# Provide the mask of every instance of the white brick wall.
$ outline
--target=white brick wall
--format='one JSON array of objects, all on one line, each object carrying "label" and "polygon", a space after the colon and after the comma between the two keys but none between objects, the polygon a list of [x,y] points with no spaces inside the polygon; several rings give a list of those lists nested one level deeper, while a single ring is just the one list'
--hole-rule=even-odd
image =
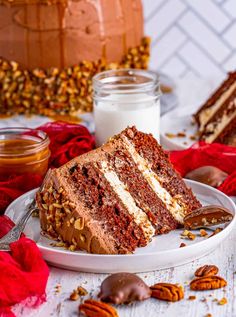
[{"label": "white brick wall", "polygon": [[214,76],[225,77],[225,72],[236,69],[236,0],[143,0],[145,21],[145,34],[152,36],[152,52],[150,68],[164,72],[175,77],[210,77]]}]

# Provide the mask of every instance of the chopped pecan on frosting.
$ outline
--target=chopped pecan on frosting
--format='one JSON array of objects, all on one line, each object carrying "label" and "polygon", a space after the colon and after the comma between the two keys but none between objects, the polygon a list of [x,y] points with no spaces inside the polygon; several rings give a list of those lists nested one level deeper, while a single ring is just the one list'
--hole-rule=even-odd
[{"label": "chopped pecan on frosting", "polygon": [[55,115],[70,116],[75,116],[79,113],[92,111],[92,77],[98,72],[111,69],[124,68],[135,68],[146,69],[149,61],[150,39],[146,37],[138,47],[134,49],[130,49],[121,62],[107,63],[103,59],[93,62],[83,61],[76,65],[59,70],[55,67],[47,69],[37,69],[31,70],[22,69],[18,63],[0,58],[0,88],[1,92],[0,101],[0,115],[5,115],[10,116],[16,114],[39,114],[54,117]]}]

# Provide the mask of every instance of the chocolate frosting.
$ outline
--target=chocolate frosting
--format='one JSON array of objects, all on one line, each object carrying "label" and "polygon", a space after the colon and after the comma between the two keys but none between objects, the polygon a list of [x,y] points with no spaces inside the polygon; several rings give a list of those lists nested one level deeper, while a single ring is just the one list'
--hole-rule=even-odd
[{"label": "chocolate frosting", "polygon": [[5,0],[0,0],[0,56],[6,59],[16,61],[23,67],[28,69],[56,67],[61,68],[70,66],[83,60],[90,61],[95,61],[103,57],[108,62],[113,62],[120,61],[123,55],[127,53],[128,48],[139,46],[143,33],[143,20],[141,0],[53,0],[49,1],[29,0],[13,0],[9,1]]},{"label": "chocolate frosting", "polygon": [[101,290],[98,296],[100,297],[102,301],[117,304],[125,304],[130,303],[134,301],[141,301],[146,299],[151,296],[151,292],[150,288],[146,285],[144,281],[136,275],[131,273],[117,273],[109,276],[102,282],[101,286]]}]

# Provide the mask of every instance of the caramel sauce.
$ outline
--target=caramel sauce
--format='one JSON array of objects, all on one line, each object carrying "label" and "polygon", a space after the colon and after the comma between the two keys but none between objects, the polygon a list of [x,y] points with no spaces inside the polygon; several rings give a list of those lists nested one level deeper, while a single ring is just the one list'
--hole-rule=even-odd
[{"label": "caramel sauce", "polygon": [[36,174],[43,177],[45,175],[48,168],[48,161],[50,154],[49,147],[44,147],[37,150],[38,141],[26,139],[10,139],[6,140],[0,140],[0,174],[1,178],[7,177],[8,178],[15,175],[22,175],[26,173]]}]

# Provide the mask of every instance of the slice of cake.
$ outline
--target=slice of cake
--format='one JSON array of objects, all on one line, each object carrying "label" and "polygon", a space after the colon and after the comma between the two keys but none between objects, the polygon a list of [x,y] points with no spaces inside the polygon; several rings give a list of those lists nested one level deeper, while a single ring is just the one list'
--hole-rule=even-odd
[{"label": "slice of cake", "polygon": [[50,171],[46,179],[42,190],[37,195],[37,201],[40,211],[41,228],[49,235],[62,240],[71,250],[80,249],[93,253],[103,253],[112,254],[133,252],[138,247],[147,245],[154,235],[168,232],[183,224],[183,217],[201,205],[170,163],[168,156],[154,138],[150,135],[137,131],[135,127],[126,129],[99,148],[74,159],[60,168]]},{"label": "slice of cake", "polygon": [[217,142],[236,146],[236,72],[229,73],[228,77],[198,111],[194,116],[199,127],[200,140],[204,140],[209,143]]}]

